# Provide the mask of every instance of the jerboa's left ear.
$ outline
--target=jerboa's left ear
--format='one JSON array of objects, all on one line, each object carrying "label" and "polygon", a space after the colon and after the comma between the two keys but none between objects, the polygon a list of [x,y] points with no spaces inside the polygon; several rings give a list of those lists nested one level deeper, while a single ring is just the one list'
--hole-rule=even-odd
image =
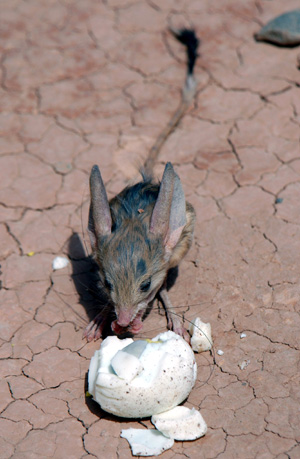
[{"label": "jerboa's left ear", "polygon": [[166,252],[170,253],[176,245],[180,238],[183,229],[186,223],[186,204],[184,194],[180,180],[171,163],[170,162],[166,164],[158,195],[152,214],[150,224],[150,232],[163,238]]},{"label": "jerboa's left ear", "polygon": [[103,236],[111,234],[112,221],[109,204],[105,188],[98,165],[93,165],[90,176],[90,189],[91,197],[89,213],[88,231],[91,243],[92,249],[96,251],[98,239]]}]

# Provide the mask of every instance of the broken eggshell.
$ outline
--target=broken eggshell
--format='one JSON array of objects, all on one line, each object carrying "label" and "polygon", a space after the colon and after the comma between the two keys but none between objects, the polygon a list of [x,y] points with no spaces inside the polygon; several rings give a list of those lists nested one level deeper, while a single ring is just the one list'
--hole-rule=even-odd
[{"label": "broken eggshell", "polygon": [[194,352],[203,352],[212,349],[212,344],[211,327],[210,323],[205,323],[201,321],[200,317],[196,317],[190,324],[189,328],[189,332],[191,336],[191,346]]},{"label": "broken eggshell", "polygon": [[132,452],[133,456],[157,456],[173,446],[174,440],[170,438],[165,437],[162,433],[154,429],[137,429],[132,428],[128,429],[123,429],[121,433],[121,437],[127,439],[130,445]]},{"label": "broken eggshell", "polygon": [[178,406],[163,413],[151,416],[151,421],[159,431],[167,437],[181,441],[190,440],[194,440],[205,435],[207,431],[207,425],[199,411],[195,410],[195,408],[190,409],[183,406]]},{"label": "broken eggshell", "polygon": [[52,264],[52,268],[53,270],[57,270],[65,268],[69,263],[69,262],[68,258],[62,256],[58,256],[53,260]]},{"label": "broken eggshell", "polygon": [[89,383],[88,391],[100,405],[102,409],[117,416],[131,418],[141,418],[164,412],[178,405],[187,398],[195,383],[197,374],[197,368],[193,351],[184,339],[171,331],[159,334],[151,340],[142,340],[134,341],[130,338],[121,340],[115,336],[108,337],[103,342],[98,352],[97,350],[91,360],[88,379]]},{"label": "broken eggshell", "polygon": [[189,440],[194,440],[201,437],[207,433],[207,426],[199,411],[182,406],[178,406],[163,413],[152,416],[151,421],[158,430],[148,429],[128,429],[122,430],[121,437],[126,438],[130,445],[133,455],[146,456],[156,456],[173,446],[174,440],[184,441]]}]

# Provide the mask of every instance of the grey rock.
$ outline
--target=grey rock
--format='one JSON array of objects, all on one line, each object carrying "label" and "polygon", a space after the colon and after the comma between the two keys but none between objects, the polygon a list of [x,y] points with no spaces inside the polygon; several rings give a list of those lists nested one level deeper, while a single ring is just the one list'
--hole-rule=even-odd
[{"label": "grey rock", "polygon": [[257,41],[263,41],[271,43],[282,46],[295,46],[300,44],[300,8],[292,11],[285,13],[275,18],[269,22],[256,34],[254,36]]}]

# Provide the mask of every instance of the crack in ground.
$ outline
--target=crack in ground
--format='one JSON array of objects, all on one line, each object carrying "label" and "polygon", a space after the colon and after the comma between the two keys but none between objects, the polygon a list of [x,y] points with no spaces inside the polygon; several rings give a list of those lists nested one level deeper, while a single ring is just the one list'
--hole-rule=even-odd
[{"label": "crack in ground", "polygon": [[[268,97],[279,95],[284,93],[285,92],[289,91],[290,88],[294,88],[295,86],[299,86],[297,83],[293,82],[293,85],[289,84],[286,79],[282,81],[285,81],[288,86],[279,91],[274,91],[274,92],[264,96],[258,93],[253,93],[260,97],[260,101],[263,103],[264,107],[265,107],[267,103],[271,103],[268,101]],[[5,53],[1,61],[2,69],[3,70],[2,75],[2,80],[1,84],[3,89],[6,93],[8,92],[18,94],[18,91],[10,91],[7,87],[6,89],[6,84],[8,84],[7,79],[7,71],[11,69],[6,66],[5,60],[5,56],[8,55]],[[36,311],[35,312],[34,320],[35,320],[39,323],[44,323],[37,320],[37,312],[41,307],[43,305],[46,303],[48,296],[50,292],[53,287],[53,278],[51,277],[50,281],[51,283],[43,297],[43,303],[39,305]],[[35,96],[36,98],[35,103],[38,107],[38,110],[41,110],[42,104],[43,101],[41,96],[41,92],[40,92],[43,85],[41,85],[36,89]],[[118,31],[117,22],[117,15],[118,11],[123,7],[112,6],[108,5],[108,2],[105,2],[105,7],[106,5],[107,10],[115,10],[116,12],[114,19],[114,29]],[[81,132],[80,133],[76,132],[71,128],[70,127],[61,125],[61,120],[60,122],[57,116],[54,119],[57,126],[77,134],[78,136],[79,134],[82,139],[84,139],[84,134],[85,133]],[[240,66],[245,66],[244,58],[243,53],[243,48],[241,47],[236,49],[236,53]],[[260,231],[260,233],[264,239],[271,243],[273,248],[275,253],[278,249],[275,242],[270,239],[268,235],[268,231],[264,232]],[[94,44],[94,45],[100,49],[101,42],[98,43],[98,39],[95,36],[92,31],[88,27],[88,32],[90,39]],[[226,214],[222,209],[222,199],[219,200],[213,197],[212,198],[218,207],[219,211],[223,213],[225,217],[229,218]],[[153,2],[151,0],[147,0],[147,4],[152,8],[157,11],[161,11],[161,8]],[[274,342],[275,344],[284,345],[294,349],[294,348],[290,346],[291,345],[285,343],[277,342],[270,340],[267,336],[261,335],[260,335],[252,330],[249,331],[258,334],[256,335],[263,336],[266,340],[267,338],[270,342]],[[225,435],[225,443],[223,451],[223,453],[225,452],[228,446],[228,437],[229,437],[225,429],[222,429]],[[80,422],[85,428],[83,421],[82,421],[77,417],[72,415],[70,409],[71,404],[67,404],[68,408],[68,412],[70,416]],[[86,435],[88,431],[86,431],[86,433],[82,435],[82,439],[84,451],[88,454],[93,454],[89,452],[85,446],[84,441],[86,437],[84,436]],[[109,52],[104,52],[104,56],[105,54],[108,62],[113,62],[117,61],[117,58],[113,59],[109,56]],[[70,20],[69,15],[68,16],[63,22],[65,23],[59,28],[64,31],[66,26]],[[178,59],[178,56],[172,55],[172,57],[174,61],[179,62],[181,66],[183,62],[183,60]],[[226,373],[232,376],[230,377],[233,378],[237,381],[241,382],[235,374],[232,374],[229,372]],[[193,13],[191,12],[186,13],[182,7],[182,11],[180,11],[180,13],[184,14],[186,18],[187,17],[191,14]],[[56,324],[70,323],[75,327],[74,323],[71,321],[66,321],[66,322],[61,320]],[[163,38],[166,48],[168,45],[167,36],[163,34]],[[298,116],[296,107],[292,104],[294,116]],[[260,4],[257,2],[255,2],[255,6],[258,11],[259,13],[260,11]],[[281,285],[280,283],[278,284],[271,284],[271,282],[269,282],[269,287],[271,288],[277,285]],[[20,241],[16,241],[20,251],[22,249]],[[26,209],[24,209],[24,212],[21,218],[14,221],[17,221],[22,220],[23,216],[25,215]],[[49,209],[54,208],[56,208],[57,204],[56,204],[51,207],[46,208],[45,210]],[[171,48],[167,51],[170,55],[175,53],[172,53],[172,49]],[[121,450],[120,448],[117,452],[117,455],[122,455]],[[172,12],[168,14],[168,20],[170,21],[171,16]],[[222,452],[221,452],[214,456],[216,457],[221,456],[222,456]],[[121,64],[126,68],[130,69],[130,66],[126,66],[126,64]],[[235,148],[235,146],[233,142],[232,141],[231,149]],[[56,342],[57,346],[52,346],[61,349],[58,345],[59,341]],[[15,208],[19,209],[22,209],[22,206],[18,206]],[[53,25],[51,21],[46,21],[52,26]],[[23,140],[22,144],[26,146],[26,142]],[[262,191],[266,192],[268,192],[262,188],[264,187],[260,187]],[[80,351],[78,350],[75,352],[79,355],[80,355]],[[212,84],[212,80],[211,78],[208,84]],[[236,183],[237,187],[241,185],[236,181]],[[214,121],[213,120],[209,120],[212,124],[217,124],[212,122]],[[48,390],[48,388],[44,388],[39,391],[45,390]],[[243,166],[241,162],[239,167],[243,168]],[[21,361],[26,361],[26,359],[18,359]],[[28,33],[27,35],[27,39],[31,38],[30,37]],[[141,75],[141,71],[138,71],[137,74]],[[113,177],[110,182],[111,183],[113,182],[114,178],[115,177]],[[62,349],[67,349],[72,352],[70,348],[64,348]],[[220,373],[225,372],[220,368]],[[24,374],[24,371],[23,373],[28,379],[29,377],[30,376]],[[172,458],[176,456],[175,452],[172,456]],[[9,224],[5,227],[10,229]],[[18,296],[19,300],[19,306],[20,304],[20,296]],[[186,457],[189,457],[189,454],[185,454]],[[253,23],[258,21],[253,19]],[[61,182],[61,187],[62,187],[64,182]],[[38,209],[38,211],[44,210],[45,209]],[[183,454],[184,456],[184,453],[178,453],[178,455]],[[229,133],[229,138],[231,137],[231,133]],[[236,153],[237,155],[237,160],[239,159],[238,157],[238,153]],[[289,449],[290,452],[294,447]],[[296,121],[292,119],[292,123]],[[237,189],[235,189],[233,193],[235,193]],[[262,365],[263,367],[264,363],[262,360]],[[251,437],[249,438],[255,439],[255,437]],[[284,161],[281,161],[282,164],[284,164]],[[33,354],[32,359],[35,355],[37,354]],[[9,206],[9,208],[14,208],[11,206]],[[34,211],[37,209],[30,209]],[[270,453],[270,457],[272,455],[271,451]],[[205,72],[209,75],[208,71]],[[51,83],[54,85],[55,83],[56,82]],[[196,260],[194,264],[197,264]],[[49,326],[52,328],[55,326]],[[30,379],[34,380],[34,377]],[[75,79],[78,80],[77,76]],[[229,383],[228,385],[232,384],[233,383]],[[78,210],[79,208],[81,206],[78,206]],[[69,221],[69,226],[70,224],[70,219]],[[59,297],[59,295],[61,294],[57,293]],[[11,386],[10,388],[10,393],[11,391]],[[179,13],[179,11],[175,12]],[[68,32],[66,29],[66,33]],[[123,94],[125,95],[124,91]],[[55,173],[57,174],[56,170]],[[27,154],[29,154],[28,151]],[[41,160],[41,158],[38,159]],[[190,307],[189,304],[188,307]],[[29,346],[28,349],[30,349]],[[11,395],[13,395],[12,392]],[[47,50],[49,49],[48,47]],[[74,161],[75,163],[75,158]],[[57,194],[56,197],[57,199]],[[60,333],[59,336],[60,338]],[[26,362],[25,365],[26,367]]]},{"label": "crack in ground", "polygon": [[250,329],[245,328],[244,330],[243,328],[243,332],[251,332],[257,335],[258,336],[265,338],[273,344],[277,344],[281,345],[286,346],[291,349],[298,351],[300,350],[300,348],[297,348],[297,347],[283,341],[276,341],[272,339],[268,336],[258,332],[256,330]]},{"label": "crack in ground", "polygon": [[[25,255],[24,254],[20,240],[15,236],[10,227],[8,223],[4,223],[4,225],[8,233],[13,239],[16,243],[18,247],[20,257],[21,256]],[[21,221],[21,220],[22,219],[18,220]],[[10,255],[9,253],[8,257]],[[23,217],[25,214],[24,212],[24,214]]]},{"label": "crack in ground", "polygon": [[277,253],[278,252],[278,248],[274,241],[273,241],[267,236],[265,232],[264,232],[262,233],[261,233],[265,239],[273,245],[274,249],[274,253]]}]

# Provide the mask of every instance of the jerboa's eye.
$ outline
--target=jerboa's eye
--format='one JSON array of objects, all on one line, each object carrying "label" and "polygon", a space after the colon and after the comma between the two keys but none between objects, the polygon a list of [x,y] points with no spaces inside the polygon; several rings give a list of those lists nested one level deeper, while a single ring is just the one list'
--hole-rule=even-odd
[{"label": "jerboa's eye", "polygon": [[113,286],[111,282],[106,279],[105,278],[104,284],[107,290],[111,291],[113,290]]},{"label": "jerboa's eye", "polygon": [[151,283],[151,279],[149,278],[140,285],[140,290],[144,292],[147,292],[149,290]]}]

